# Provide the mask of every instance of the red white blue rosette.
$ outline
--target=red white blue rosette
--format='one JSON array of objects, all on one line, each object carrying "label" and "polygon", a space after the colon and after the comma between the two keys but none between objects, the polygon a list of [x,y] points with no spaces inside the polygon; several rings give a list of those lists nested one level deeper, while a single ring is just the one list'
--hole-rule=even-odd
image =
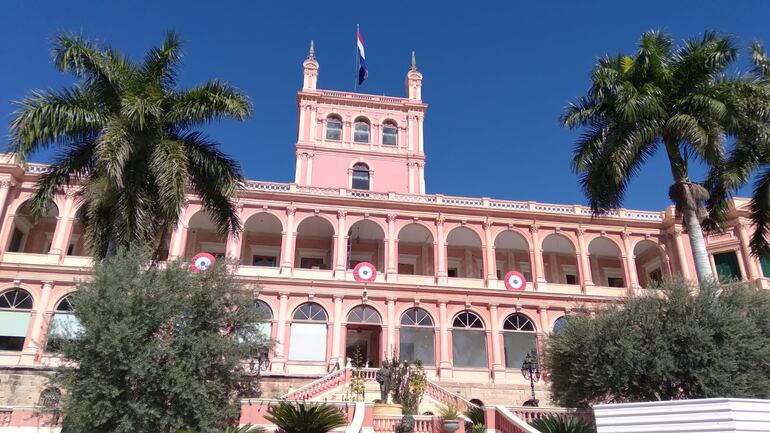
[{"label": "red white blue rosette", "polygon": [[191,268],[192,272],[204,272],[206,271],[215,264],[215,257],[209,253],[202,252],[193,256],[191,263]]},{"label": "red white blue rosette", "polygon": [[377,273],[376,269],[374,265],[368,262],[362,262],[357,264],[353,270],[354,280],[361,282],[372,282],[375,280]]},{"label": "red white blue rosette", "polygon": [[522,291],[526,289],[526,285],[527,283],[524,275],[519,272],[515,271],[510,271],[505,275],[504,282],[506,288],[510,291]]}]

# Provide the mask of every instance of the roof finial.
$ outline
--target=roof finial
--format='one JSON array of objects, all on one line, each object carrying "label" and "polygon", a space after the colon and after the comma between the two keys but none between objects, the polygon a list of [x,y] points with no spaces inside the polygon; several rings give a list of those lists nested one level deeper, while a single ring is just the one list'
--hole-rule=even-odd
[{"label": "roof finial", "polygon": [[309,52],[307,59],[310,60],[316,60],[314,48],[314,42],[311,38]]},{"label": "roof finial", "polygon": [[411,62],[410,71],[418,71],[418,69],[416,63],[415,51],[412,51]]}]

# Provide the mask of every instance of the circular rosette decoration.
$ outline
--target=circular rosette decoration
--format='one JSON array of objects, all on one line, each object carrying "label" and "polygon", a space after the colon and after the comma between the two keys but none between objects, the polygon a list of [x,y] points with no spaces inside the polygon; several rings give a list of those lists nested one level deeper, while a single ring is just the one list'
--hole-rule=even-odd
[{"label": "circular rosette decoration", "polygon": [[375,280],[377,273],[376,269],[374,265],[368,262],[361,262],[355,266],[353,272],[355,280],[361,282],[372,282]]},{"label": "circular rosette decoration", "polygon": [[205,271],[215,264],[215,257],[209,253],[203,252],[194,255],[191,262],[191,270],[196,273]]},{"label": "circular rosette decoration", "polygon": [[526,289],[526,280],[523,274],[519,272],[515,271],[510,271],[505,275],[504,282],[506,288],[511,291],[522,291]]}]

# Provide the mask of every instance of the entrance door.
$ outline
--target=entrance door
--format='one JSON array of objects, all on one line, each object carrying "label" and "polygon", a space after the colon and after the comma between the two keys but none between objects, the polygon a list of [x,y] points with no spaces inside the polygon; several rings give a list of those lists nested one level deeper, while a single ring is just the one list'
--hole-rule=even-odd
[{"label": "entrance door", "polygon": [[358,356],[364,367],[380,367],[380,339],[381,327],[368,325],[348,325],[346,331],[346,357],[351,359],[355,363]]}]

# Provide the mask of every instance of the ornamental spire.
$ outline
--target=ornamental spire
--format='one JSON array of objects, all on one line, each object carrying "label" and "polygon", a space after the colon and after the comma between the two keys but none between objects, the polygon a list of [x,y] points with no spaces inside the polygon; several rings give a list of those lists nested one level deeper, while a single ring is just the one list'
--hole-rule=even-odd
[{"label": "ornamental spire", "polygon": [[314,48],[314,42],[311,38],[310,44],[309,51],[308,55],[307,60],[316,60]]},{"label": "ornamental spire", "polygon": [[416,63],[415,51],[413,51],[412,50],[410,71],[418,71],[418,69]]}]

